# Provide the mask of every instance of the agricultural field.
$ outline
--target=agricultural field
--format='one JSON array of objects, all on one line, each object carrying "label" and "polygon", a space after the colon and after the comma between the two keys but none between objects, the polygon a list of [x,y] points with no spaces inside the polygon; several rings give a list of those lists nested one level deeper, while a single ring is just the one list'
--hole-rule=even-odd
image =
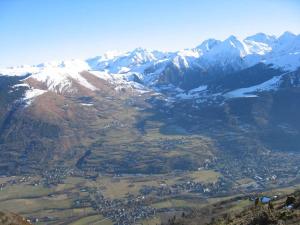
[{"label": "agricultural field", "polygon": [[[141,190],[146,187],[152,188],[156,191],[165,191],[163,189],[168,186],[173,186],[188,179],[200,181],[204,183],[215,182],[220,175],[213,171],[198,171],[189,175],[185,172],[177,173],[172,173],[165,175],[127,175],[117,177],[99,176],[95,179],[81,177],[67,176],[61,183],[54,185],[46,185],[44,178],[39,176],[33,177],[13,177],[11,180],[6,177],[1,178],[0,181],[3,185],[0,192],[0,211],[13,212],[18,214],[28,219],[35,224],[39,225],[46,224],[59,224],[63,222],[72,225],[89,223],[106,225],[113,224],[112,220],[97,212],[97,207],[102,204],[99,199],[100,193],[103,198],[111,202],[112,206],[116,203],[123,204],[130,199],[139,199],[142,197]],[[156,210],[171,208],[186,207],[196,207],[197,203],[184,200],[172,199],[167,199],[163,196],[158,196],[159,193],[155,192],[147,196],[143,197],[144,204]],[[150,216],[141,221],[144,224],[151,224],[159,222],[161,213],[156,216]],[[142,205],[136,207],[143,207]]]}]

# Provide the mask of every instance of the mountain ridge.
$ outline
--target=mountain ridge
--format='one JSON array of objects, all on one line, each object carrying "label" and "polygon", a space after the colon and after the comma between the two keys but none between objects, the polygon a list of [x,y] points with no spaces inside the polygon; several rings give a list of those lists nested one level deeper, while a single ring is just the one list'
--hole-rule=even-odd
[{"label": "mountain ridge", "polygon": [[[69,93],[79,91],[72,87],[74,82],[92,91],[98,90],[83,77],[79,74],[84,71],[88,71],[97,77],[106,80],[122,87],[131,87],[146,91],[153,88],[157,91],[161,85],[170,85],[185,90],[196,88],[200,86],[207,85],[207,80],[216,79],[212,76],[220,76],[243,70],[262,63],[276,69],[284,71],[295,71],[300,65],[300,36],[287,32],[277,38],[261,33],[253,35],[241,40],[232,35],[223,41],[212,39],[205,40],[195,48],[172,52],[151,51],[143,48],[137,48],[130,52],[122,53],[110,53],[84,60],[76,59],[43,63],[33,66],[23,66],[0,69],[0,74],[8,76],[20,76],[29,75],[22,81],[28,84],[29,89],[23,98],[31,100],[47,91],[53,91],[58,93],[69,92]],[[32,86],[28,80],[33,80],[43,85],[42,89]]]}]

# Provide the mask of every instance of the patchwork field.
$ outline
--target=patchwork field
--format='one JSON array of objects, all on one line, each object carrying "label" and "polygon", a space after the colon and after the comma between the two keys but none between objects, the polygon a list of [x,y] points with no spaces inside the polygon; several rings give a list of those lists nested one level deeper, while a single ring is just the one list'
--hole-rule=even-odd
[{"label": "patchwork field", "polygon": [[[43,185],[44,178],[40,177],[13,177],[11,180],[6,177],[0,178],[0,182],[5,185],[1,188],[0,195],[0,211],[12,212],[17,213],[29,219],[36,224],[40,225],[45,224],[68,224],[77,225],[90,223],[108,225],[113,223],[109,218],[97,213],[92,203],[97,197],[97,193],[101,192],[104,198],[113,201],[125,200],[132,196],[139,199],[141,189],[146,187],[159,189],[168,185],[174,185],[179,182],[183,182],[188,179],[200,181],[204,183],[209,182],[215,182],[219,176],[215,171],[198,171],[191,173],[190,178],[186,172],[163,175],[141,175],[137,176],[131,175],[116,177],[100,176],[96,179],[69,176],[64,179],[62,183],[55,185]],[[198,203],[182,200],[158,198],[154,195],[147,200],[148,205],[158,210],[164,208],[191,207],[196,207]],[[158,216],[142,220],[142,224],[153,224],[159,222],[159,213]],[[77,205],[78,201],[82,203]]]}]

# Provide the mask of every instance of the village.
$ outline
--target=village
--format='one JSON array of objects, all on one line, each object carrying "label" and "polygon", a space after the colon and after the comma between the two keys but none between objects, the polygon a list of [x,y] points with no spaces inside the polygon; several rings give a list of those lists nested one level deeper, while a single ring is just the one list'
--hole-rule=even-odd
[{"label": "village", "polygon": [[[251,196],[255,193],[259,193],[268,189],[269,185],[286,186],[291,180],[283,173],[272,174],[268,173],[257,175],[249,172],[252,181],[248,183],[239,183],[237,178],[230,174],[226,174],[226,168],[221,175],[215,182],[201,182],[190,179],[183,174],[189,174],[189,172],[176,171],[167,179],[172,179],[172,177],[182,177],[182,179],[175,180],[172,184],[165,182],[160,182],[156,185],[143,185],[138,189],[136,193],[130,193],[130,186],[126,195],[122,197],[114,198],[107,197],[104,189],[81,184],[75,188],[72,193],[66,192],[72,200],[72,208],[93,208],[98,214],[111,221],[116,225],[122,224],[126,225],[138,223],[140,221],[154,217],[157,213],[177,210],[173,208],[156,208],[151,205],[161,202],[167,199],[177,198],[181,196],[192,196],[205,199],[212,197],[219,197],[243,193],[245,197]],[[56,168],[52,170],[47,170],[40,176],[12,176],[8,177],[2,176],[3,179],[10,178],[5,182],[0,182],[0,192],[13,186],[22,184],[37,187],[52,188],[65,183],[68,178],[72,177],[97,183],[106,174],[101,174],[94,170],[86,171],[64,168]],[[136,179],[149,179],[154,175],[129,174],[131,175],[115,174],[111,179],[116,181],[129,180],[134,183]],[[44,217],[30,217],[31,222],[37,221],[47,223],[55,220],[55,218],[50,216]],[[207,165],[207,168],[199,168],[199,171],[211,169],[212,165]],[[49,197],[55,197],[55,194],[50,194]],[[152,178],[157,179],[157,175]],[[117,181],[114,185],[118,185]]]}]

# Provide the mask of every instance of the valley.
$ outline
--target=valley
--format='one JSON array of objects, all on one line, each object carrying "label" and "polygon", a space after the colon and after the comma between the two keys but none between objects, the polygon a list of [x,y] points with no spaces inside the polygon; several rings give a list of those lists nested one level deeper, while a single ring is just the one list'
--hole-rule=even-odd
[{"label": "valley", "polygon": [[[242,179],[236,182],[233,187],[225,186],[226,179],[219,174],[211,170],[202,170],[195,172],[174,172],[169,174],[157,175],[121,175],[112,177],[111,175],[100,175],[91,177],[91,174],[85,174],[79,171],[57,170],[49,171],[45,176],[25,176],[1,177],[0,206],[0,211],[13,211],[21,215],[33,224],[84,224],[88,223],[95,224],[154,224],[166,221],[174,215],[180,215],[184,212],[188,214],[194,210],[204,211],[208,208],[215,210],[218,204],[226,205],[226,213],[230,207],[234,213],[254,204],[252,198],[259,193],[267,193],[262,190],[257,190],[250,185],[256,182],[250,179]],[[284,196],[298,189],[300,185],[295,183],[287,188],[275,188],[267,194],[274,196]],[[210,217],[215,217],[224,212],[225,208],[212,212]],[[205,222],[209,222],[210,218],[206,218]]]},{"label": "valley", "polygon": [[[238,212],[252,205],[255,197],[266,194],[283,196],[298,189],[300,184],[299,152],[300,140],[300,103],[300,73],[298,61],[299,36],[287,32],[278,38],[262,34],[251,36],[241,41],[232,36],[223,41],[206,40],[196,48],[175,52],[150,51],[139,48],[129,52],[111,57],[103,56],[88,59],[45,63],[33,66],[0,69],[0,211],[17,213],[32,223],[39,225],[47,224],[96,225],[165,224],[175,216],[190,214],[196,210],[206,218],[200,224],[205,224],[227,212]],[[295,59],[294,64],[282,59],[282,54]]]},{"label": "valley", "polygon": [[[83,113],[75,119],[80,135],[80,143],[84,143],[85,147],[72,154],[67,151],[64,155],[64,164],[60,165],[54,161],[49,164],[40,164],[41,173],[36,172],[31,166],[21,165],[25,173],[3,175],[1,179],[0,210],[16,212],[36,224],[140,224],[154,224],[165,222],[166,218],[196,209],[203,210],[219,203],[226,199],[233,199],[226,204],[235,211],[253,204],[250,197],[269,190],[277,190],[276,194],[284,194],[278,188],[292,192],[297,189],[300,183],[298,166],[299,158],[298,152],[270,151],[259,137],[255,122],[250,125],[244,122],[252,119],[246,114],[242,117],[234,119],[232,113],[222,113],[224,119],[213,119],[214,114],[217,118],[224,108],[210,106],[197,108],[186,105],[196,103],[185,101],[171,106],[146,94],[138,97],[124,96],[127,106],[118,107],[116,98],[113,105],[109,104],[106,97],[82,98],[70,98],[68,107],[72,107],[73,101],[92,105],[82,106]],[[44,104],[40,98],[34,104]],[[283,130],[279,127],[282,132],[291,132],[288,128]],[[63,140],[73,137],[63,135]],[[222,211],[210,215],[218,216]],[[102,109],[110,113],[102,113]],[[87,126],[85,131],[79,131]]]}]

